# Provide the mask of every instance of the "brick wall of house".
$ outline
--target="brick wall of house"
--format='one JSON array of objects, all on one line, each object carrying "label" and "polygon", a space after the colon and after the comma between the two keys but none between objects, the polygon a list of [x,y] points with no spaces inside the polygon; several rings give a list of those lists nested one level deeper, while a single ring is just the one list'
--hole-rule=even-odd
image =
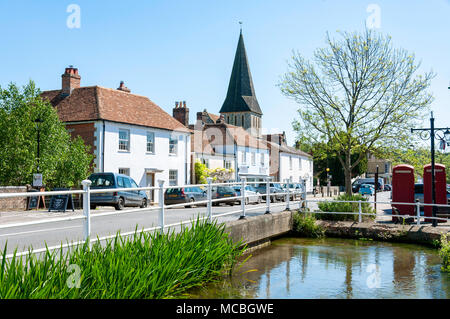
[{"label": "brick wall of house", "polygon": [[92,121],[92,123],[67,124],[66,123],[66,128],[69,132],[71,134],[72,138],[79,136],[84,140],[85,144],[90,146],[90,152],[93,154],[96,149],[95,142],[96,141],[95,132],[96,130],[95,125]]},{"label": "brick wall of house", "polygon": [[[25,197],[14,197],[10,198],[4,198],[0,199],[0,211],[17,210],[26,210],[27,198]],[[27,188],[24,186],[3,186],[1,187],[0,188],[0,193],[13,193],[26,192]]]}]

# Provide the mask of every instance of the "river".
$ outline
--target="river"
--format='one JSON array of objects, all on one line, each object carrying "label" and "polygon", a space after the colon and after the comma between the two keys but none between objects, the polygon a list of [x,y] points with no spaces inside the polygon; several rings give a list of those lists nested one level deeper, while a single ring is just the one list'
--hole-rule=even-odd
[{"label": "river", "polygon": [[440,258],[436,249],[410,244],[390,243],[365,240],[335,239],[331,238],[321,239],[283,238],[274,241],[270,246],[254,252],[246,262],[236,268],[231,277],[190,291],[189,298],[279,298],[283,299],[292,298],[402,298],[450,298],[450,274],[440,272]]}]

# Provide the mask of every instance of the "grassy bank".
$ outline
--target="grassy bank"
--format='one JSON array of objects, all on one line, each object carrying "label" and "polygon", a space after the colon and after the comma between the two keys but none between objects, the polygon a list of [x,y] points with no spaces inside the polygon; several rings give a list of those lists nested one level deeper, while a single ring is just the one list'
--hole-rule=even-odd
[{"label": "grassy bank", "polygon": [[32,252],[23,257],[5,258],[6,250],[4,250],[0,266],[0,299],[7,298],[131,298],[167,298],[179,296],[188,289],[221,276],[230,272],[236,260],[242,253],[241,243],[233,244],[225,231],[225,225],[196,220],[189,228],[183,228],[178,234],[173,231],[164,234],[136,232],[134,236],[122,237],[118,234],[115,238],[102,245],[96,241],[91,248],[86,244],[77,246],[69,252],[64,253],[48,252],[39,259]]}]

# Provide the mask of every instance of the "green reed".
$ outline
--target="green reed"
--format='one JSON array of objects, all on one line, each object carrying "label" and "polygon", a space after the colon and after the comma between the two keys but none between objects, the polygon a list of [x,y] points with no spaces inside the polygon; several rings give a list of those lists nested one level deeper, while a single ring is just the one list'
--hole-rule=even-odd
[{"label": "green reed", "polygon": [[37,256],[30,250],[27,255],[18,257],[15,252],[13,258],[6,259],[6,245],[1,257],[0,272],[0,298],[37,298],[41,299],[56,298],[93,298],[97,299],[110,298],[116,299],[129,298],[169,298],[179,296],[188,289],[230,273],[237,259],[243,252],[242,242],[233,243],[226,232],[224,224],[210,223],[197,219],[188,227],[183,227],[178,233],[173,230],[164,233],[156,232],[148,233],[135,231],[134,235],[126,237],[118,233],[114,238],[102,243],[98,241],[77,245],[63,253],[62,248],[58,251],[46,251],[43,256]]}]

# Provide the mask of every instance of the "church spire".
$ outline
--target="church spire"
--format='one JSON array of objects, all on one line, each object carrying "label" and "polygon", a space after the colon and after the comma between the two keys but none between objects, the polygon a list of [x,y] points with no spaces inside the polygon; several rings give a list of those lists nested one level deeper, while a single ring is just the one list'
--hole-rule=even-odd
[{"label": "church spire", "polygon": [[242,33],[242,26],[241,29],[239,39],[234,61],[230,80],[228,88],[227,95],[219,113],[244,112],[252,112],[262,116],[262,112],[256,97],[250,71]]}]

